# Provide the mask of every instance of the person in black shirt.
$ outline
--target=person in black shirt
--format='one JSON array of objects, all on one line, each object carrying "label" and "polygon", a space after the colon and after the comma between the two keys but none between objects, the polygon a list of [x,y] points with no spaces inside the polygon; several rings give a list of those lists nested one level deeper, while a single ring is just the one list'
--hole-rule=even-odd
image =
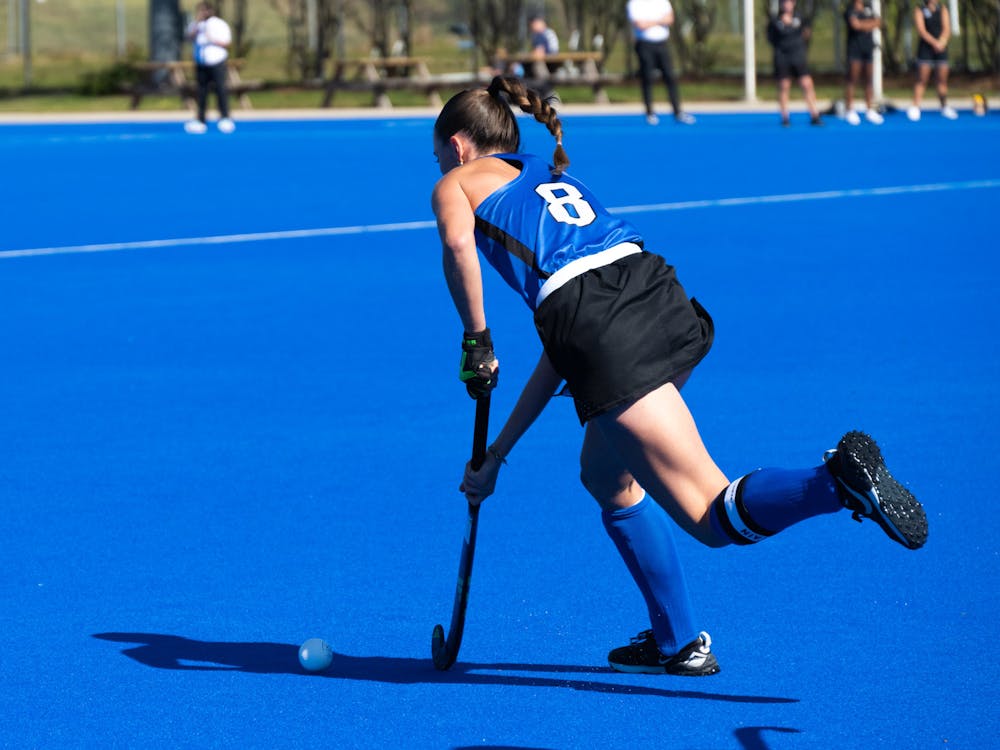
[{"label": "person in black shirt", "polygon": [[775,76],[778,82],[778,94],[782,125],[787,126],[790,122],[788,103],[792,76],[796,77],[802,89],[813,125],[822,125],[817,106],[813,80],[809,72],[807,62],[807,43],[811,33],[811,26],[795,11],[795,0],[781,0],[779,14],[770,19],[767,30],[767,38],[774,51],[774,66]]},{"label": "person in black shirt", "polygon": [[920,107],[924,92],[929,81],[932,68],[936,70],[936,83],[942,116],[952,120],[958,117],[956,110],[947,104],[949,66],[948,61],[947,48],[951,33],[949,10],[940,4],[938,0],[923,0],[914,10],[913,20],[919,39],[916,59],[917,67],[917,79],[914,89],[913,104],[907,109],[907,116],[912,121],[919,121],[921,114]]},{"label": "person in black shirt", "polygon": [[869,0],[851,0],[843,16],[847,26],[847,46],[848,76],[845,91],[846,121],[852,125],[860,125],[860,118],[853,105],[855,87],[863,78],[866,107],[866,119],[873,124],[879,125],[883,123],[883,118],[873,106],[874,38],[874,30],[881,28],[881,19],[875,15]]}]

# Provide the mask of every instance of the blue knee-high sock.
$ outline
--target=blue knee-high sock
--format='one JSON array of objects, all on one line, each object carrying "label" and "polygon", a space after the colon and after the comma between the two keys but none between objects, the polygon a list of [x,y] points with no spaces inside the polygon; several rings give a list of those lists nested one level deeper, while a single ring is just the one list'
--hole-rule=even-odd
[{"label": "blue knee-high sock", "polygon": [[751,544],[773,535],[798,522],[817,515],[832,513],[842,508],[835,481],[827,468],[822,465],[811,469],[789,470],[770,468],[760,469],[734,481],[713,502],[710,514],[712,525],[718,535],[737,544]]},{"label": "blue knee-high sock", "polygon": [[698,636],[683,571],[674,542],[671,520],[660,506],[647,496],[637,504],[628,508],[602,512],[602,519],[607,532],[619,551],[647,604],[651,624],[657,644],[664,654],[671,655]]}]

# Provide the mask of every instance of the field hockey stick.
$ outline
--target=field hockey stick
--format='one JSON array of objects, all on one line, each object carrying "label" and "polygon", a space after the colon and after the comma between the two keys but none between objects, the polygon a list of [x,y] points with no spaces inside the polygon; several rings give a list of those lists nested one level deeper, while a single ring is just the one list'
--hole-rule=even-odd
[{"label": "field hockey stick", "polygon": [[[442,671],[448,670],[455,662],[461,644],[474,557],[480,506],[469,503],[467,525],[461,551],[456,590],[450,627],[446,639],[443,626],[439,624],[435,626],[432,635],[432,657],[435,668]],[[479,469],[485,460],[490,404],[490,395],[477,399],[471,464],[474,469]]]}]

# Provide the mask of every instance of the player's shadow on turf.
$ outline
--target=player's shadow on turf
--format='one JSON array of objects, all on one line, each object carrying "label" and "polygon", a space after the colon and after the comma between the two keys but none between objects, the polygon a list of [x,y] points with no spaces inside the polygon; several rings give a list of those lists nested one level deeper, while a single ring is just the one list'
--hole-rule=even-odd
[{"label": "player's shadow on turf", "polygon": [[298,663],[298,646],[286,644],[253,642],[212,642],[195,640],[173,635],[134,633],[99,633],[92,637],[102,640],[135,645],[122,650],[123,654],[144,665],[161,669],[204,671],[235,671],[264,674],[299,674],[322,678],[333,678],[401,684],[437,683],[542,687],[550,687],[602,693],[645,695],[673,698],[687,698],[742,703],[796,703],[797,699],[780,697],[731,695],[689,690],[675,690],[574,678],[537,676],[533,673],[616,675],[607,667],[499,663],[483,664],[460,662],[446,672],[435,670],[430,659],[373,656],[361,657],[335,653],[332,665],[322,673],[306,673]]}]

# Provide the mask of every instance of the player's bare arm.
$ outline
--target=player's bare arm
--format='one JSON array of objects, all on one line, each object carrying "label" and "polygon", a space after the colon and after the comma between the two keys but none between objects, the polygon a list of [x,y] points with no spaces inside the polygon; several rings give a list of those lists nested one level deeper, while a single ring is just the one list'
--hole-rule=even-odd
[{"label": "player's bare arm", "polygon": [[481,270],[474,237],[475,217],[457,175],[451,171],[440,179],[432,194],[432,207],[437,218],[438,228],[442,246],[442,260],[445,278],[454,304],[466,331],[481,331],[487,327],[483,299]]},{"label": "player's bare arm", "polygon": [[543,352],[532,374],[527,381],[517,402],[500,433],[490,447],[483,465],[477,470],[473,470],[471,464],[467,464],[460,490],[465,493],[469,502],[477,504],[493,493],[500,468],[518,441],[542,412],[562,381]]}]

